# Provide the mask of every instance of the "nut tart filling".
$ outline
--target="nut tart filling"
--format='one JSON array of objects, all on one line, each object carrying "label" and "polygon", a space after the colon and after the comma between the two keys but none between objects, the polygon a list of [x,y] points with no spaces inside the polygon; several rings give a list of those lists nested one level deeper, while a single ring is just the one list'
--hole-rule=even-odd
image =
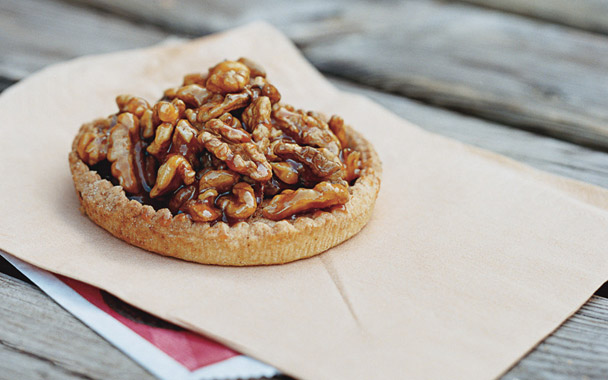
[{"label": "nut tart filling", "polygon": [[[74,181],[84,212],[98,224],[127,242],[155,252],[203,263],[226,265],[251,265],[283,263],[318,254],[355,234],[369,218],[380,184],[380,163],[371,145],[335,114],[329,118],[317,112],[299,110],[282,102],[279,90],[269,82],[263,67],[245,58],[221,62],[204,73],[187,74],[180,86],[167,89],[156,104],[132,95],[120,95],[116,97],[117,113],[83,125],[74,141],[70,161]],[[312,239],[323,237],[318,232],[310,234],[315,228],[331,228],[332,224],[342,231],[320,231],[335,234],[336,238],[292,248],[295,252],[288,252],[289,241],[274,249],[268,245],[274,239],[278,243],[301,230]],[[352,227],[344,226],[352,218]],[[358,206],[367,210],[352,210]]]}]

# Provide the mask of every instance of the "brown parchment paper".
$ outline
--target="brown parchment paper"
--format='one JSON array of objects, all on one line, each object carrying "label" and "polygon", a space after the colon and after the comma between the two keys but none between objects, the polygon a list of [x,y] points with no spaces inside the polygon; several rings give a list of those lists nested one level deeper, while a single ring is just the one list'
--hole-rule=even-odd
[{"label": "brown parchment paper", "polygon": [[[499,376],[585,302],[608,277],[608,191],[536,171],[505,158],[425,132],[366,99],[338,91],[316,72],[283,35],[265,24],[253,24],[240,29],[183,44],[78,59],[43,70],[4,92],[0,98],[0,179],[0,248],[34,265],[93,284],[163,318],[205,334],[298,377],[316,379],[393,378],[423,379],[485,379]],[[210,267],[162,257],[131,246],[109,235],[81,214],[66,161],[72,139],[82,122],[115,112],[114,96],[126,92],[154,100],[160,97],[163,89],[179,83],[185,73],[200,71],[225,58],[235,59],[245,55],[263,64],[288,104],[341,116],[373,142],[383,161],[383,183],[373,216],[367,227],[354,238],[318,257],[282,266],[243,268]]]}]

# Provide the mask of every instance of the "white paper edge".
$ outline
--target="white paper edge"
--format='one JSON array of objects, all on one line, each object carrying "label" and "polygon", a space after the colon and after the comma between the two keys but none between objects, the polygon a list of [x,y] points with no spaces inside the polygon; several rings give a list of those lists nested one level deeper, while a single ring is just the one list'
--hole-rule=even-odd
[{"label": "white paper edge", "polygon": [[281,373],[275,368],[244,355],[239,355],[199,369],[192,372],[159,349],[121,323],[96,307],[51,273],[35,267],[7,253],[0,251],[0,254],[56,302],[82,322],[139,364],[152,374],[160,379],[174,380],[208,380],[271,377]]},{"label": "white paper edge", "polygon": [[239,355],[214,364],[193,371],[190,380],[212,380],[221,379],[230,380],[255,378],[264,377],[272,377],[281,373],[278,370],[271,366],[244,355]]}]

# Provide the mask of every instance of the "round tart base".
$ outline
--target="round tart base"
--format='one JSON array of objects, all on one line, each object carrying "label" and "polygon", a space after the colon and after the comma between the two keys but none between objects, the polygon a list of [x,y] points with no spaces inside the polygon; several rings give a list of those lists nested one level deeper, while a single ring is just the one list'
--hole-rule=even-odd
[{"label": "round tart base", "polygon": [[127,198],[123,189],[102,178],[79,158],[76,152],[76,146],[83,131],[82,127],[75,139],[68,159],[76,191],[79,197],[83,212],[94,222],[125,242],[159,254],[205,264],[239,266],[282,264],[317,255],[345,241],[360,231],[370,218],[380,186],[381,165],[377,154],[369,142],[351,128],[346,127],[350,147],[361,152],[363,165],[361,175],[349,189],[351,197],[342,209],[317,212],[288,220],[276,221],[260,218],[237,223],[231,226],[221,221],[213,224],[194,222],[184,214],[173,216],[168,209],[156,210],[152,207]]}]

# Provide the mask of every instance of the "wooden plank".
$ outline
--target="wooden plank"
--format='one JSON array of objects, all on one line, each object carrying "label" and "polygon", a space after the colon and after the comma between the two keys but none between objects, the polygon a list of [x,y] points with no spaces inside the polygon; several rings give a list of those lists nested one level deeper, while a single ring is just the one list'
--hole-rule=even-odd
[{"label": "wooden plank", "polygon": [[507,380],[536,379],[543,380],[598,379],[608,379],[608,299],[594,296],[574,315],[508,372],[502,379]]},{"label": "wooden plank", "polygon": [[401,117],[414,123],[429,131],[436,133],[507,156],[541,170],[608,188],[608,153],[593,150],[567,142],[552,138],[538,135],[525,131],[509,128],[491,122],[426,105],[401,96],[384,93],[333,77],[332,82],[341,89],[366,96],[387,108]]},{"label": "wooden plank", "polygon": [[463,0],[456,0],[460,1],[518,14],[586,30],[599,33],[608,34],[608,2],[605,0],[579,0],[575,1],[569,0]]},{"label": "wooden plank", "polygon": [[17,379],[107,379],[113,378],[130,379],[153,379],[152,376],[64,310],[34,286],[0,273],[0,319],[2,326],[0,330],[0,379],[6,380]]},{"label": "wooden plank", "polygon": [[[142,21],[179,35],[199,36],[242,25],[252,21],[263,20],[280,29],[299,44],[304,44],[318,38],[325,38],[336,33],[343,33],[345,30],[339,30],[328,21],[333,18],[341,16],[345,8],[361,1],[352,2],[345,0],[330,1],[318,0],[309,0],[294,2],[286,2],[279,0],[261,0],[250,6],[244,5],[242,0],[210,0],[202,2],[197,0],[150,1],[146,0],[128,0],[119,2],[112,0],[68,0],[72,3],[122,16],[128,19]],[[356,20],[357,25],[365,20]],[[370,0],[368,6],[373,6]]]},{"label": "wooden plank", "polygon": [[[57,305],[34,286],[0,273],[0,320],[4,322],[0,333],[0,380],[24,378],[39,379],[103,379],[110,378],[133,379],[152,379],[150,375],[116,349],[94,333]],[[608,299],[594,296],[585,306],[506,374],[503,380],[513,380],[525,378],[565,380],[577,375],[589,379],[605,379],[608,374],[608,363],[605,359],[608,352]]]},{"label": "wooden plank", "polygon": [[423,1],[412,1],[393,6],[374,9],[363,7],[349,9],[348,19],[366,19],[365,33],[353,33],[324,41],[318,41],[304,48],[305,55],[323,71],[378,88],[501,123],[553,136],[587,146],[608,150],[608,99],[603,95],[608,85],[608,38],[531,20],[524,18],[460,4]]},{"label": "wooden plank", "polygon": [[132,22],[99,12],[85,11],[81,8],[58,1],[24,0],[0,0],[0,73],[0,82],[5,85],[8,80],[18,80],[50,64],[87,54],[101,53],[152,45],[164,40],[168,34],[151,25],[137,25]]},{"label": "wooden plank", "polygon": [[[608,83],[608,38],[468,5],[421,0],[404,2],[390,1],[384,3],[335,1],[327,4],[317,0],[294,3],[266,0],[253,7],[245,7],[237,0],[149,2],[142,0],[128,0],[117,2],[110,0],[72,0],[79,4],[126,16],[129,21],[116,21],[120,31],[100,23],[83,22],[76,7],[55,1],[27,0],[2,0],[5,10],[22,9],[16,18],[6,12],[0,25],[12,25],[0,42],[0,49],[15,44],[17,53],[10,53],[0,68],[0,76],[16,78],[45,63],[89,52],[93,49],[103,51],[138,43],[147,44],[160,40],[165,34],[154,28],[133,32],[142,26],[140,20],[183,34],[197,35],[231,27],[256,19],[263,19],[275,24],[299,44],[308,58],[322,71],[385,90],[501,123],[542,133],[608,151],[608,98],[604,96]],[[101,47],[94,46],[102,40],[95,31],[107,33]],[[48,28],[72,43],[66,43],[48,32]],[[70,24],[58,15],[68,11]],[[94,15],[93,20],[110,17],[106,13]],[[38,5],[48,9],[33,11]],[[48,48],[60,44],[60,49]]]},{"label": "wooden plank", "polygon": [[[260,18],[285,26],[296,24],[301,28],[306,28],[306,21],[334,12],[336,6],[318,0],[288,5],[278,1],[271,0],[260,6],[245,8],[240,1],[216,1],[208,3],[193,1],[184,2],[135,0],[120,2],[111,1],[11,0],[0,0],[0,79],[18,80],[48,65],[79,56],[147,46],[160,42],[169,36],[169,31],[173,31],[182,36],[198,36],[236,26]],[[324,33],[319,29],[316,33]]]}]

